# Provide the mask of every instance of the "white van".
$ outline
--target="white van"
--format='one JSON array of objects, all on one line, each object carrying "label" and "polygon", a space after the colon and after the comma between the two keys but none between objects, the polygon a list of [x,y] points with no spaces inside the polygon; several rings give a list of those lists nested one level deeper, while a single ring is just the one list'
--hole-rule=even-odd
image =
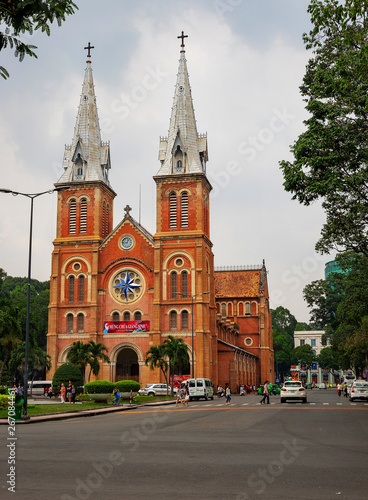
[{"label": "white van", "polygon": [[28,395],[30,395],[31,391],[31,385],[32,387],[32,395],[35,396],[41,396],[47,394],[49,390],[52,386],[52,381],[38,380],[34,380],[33,383],[30,381],[28,383]]},{"label": "white van", "polygon": [[190,401],[195,399],[200,400],[198,399],[203,398],[207,401],[209,399],[213,400],[213,385],[211,379],[200,378],[195,379],[189,379],[184,381],[184,383],[188,382],[189,386],[189,393]]}]

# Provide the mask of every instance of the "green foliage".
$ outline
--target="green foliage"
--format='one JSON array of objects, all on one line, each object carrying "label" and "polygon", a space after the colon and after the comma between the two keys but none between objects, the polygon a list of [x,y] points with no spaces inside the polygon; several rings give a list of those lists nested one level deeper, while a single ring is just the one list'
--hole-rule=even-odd
[{"label": "green foliage", "polygon": [[60,393],[61,382],[66,386],[70,380],[75,387],[77,393],[83,391],[83,380],[82,375],[78,367],[71,363],[63,363],[56,371],[53,377],[52,383],[53,393]]},{"label": "green foliage", "polygon": [[112,393],[114,388],[114,383],[113,383],[109,381],[102,380],[98,380],[100,381],[96,381],[88,382],[85,386],[85,391],[89,394],[105,394]]},{"label": "green foliage", "polygon": [[9,396],[5,394],[0,394],[0,408],[3,409],[7,408],[8,406]]},{"label": "green foliage", "polygon": [[322,369],[328,370],[332,373],[340,368],[340,364],[332,348],[330,347],[326,347],[321,349],[320,353],[317,357],[317,361],[319,365]]},{"label": "green foliage", "polygon": [[[74,9],[78,9],[77,5],[71,0],[49,0],[45,1],[25,0],[16,0],[6,1],[4,0],[0,2],[0,24],[4,25],[3,31],[0,31],[0,50],[7,48],[14,49],[14,54],[21,62],[26,55],[38,58],[35,52],[36,46],[24,43],[21,39],[21,35],[26,34],[32,35],[34,31],[40,30],[50,36],[50,26],[55,20],[60,27],[66,16],[74,13]],[[6,69],[0,66],[0,74],[5,80],[9,75]]]},{"label": "green foliage", "polygon": [[167,357],[164,344],[162,344],[155,346],[151,346],[149,350],[147,351],[146,356],[145,364],[149,366],[151,370],[158,368],[160,369],[165,378],[166,384],[168,384],[167,374],[168,368],[168,364]]},{"label": "green foliage", "polygon": [[138,392],[140,388],[140,383],[132,380],[121,380],[123,381],[119,381],[114,384],[114,387],[118,389],[119,392],[128,392],[132,391],[134,392]]},{"label": "green foliage", "polygon": [[85,372],[88,365],[90,366],[89,379],[91,374],[92,373],[97,376],[100,369],[100,365],[99,358],[106,362],[110,363],[110,359],[105,353],[107,350],[103,343],[96,343],[92,341],[85,343],[81,341],[74,341],[67,355],[68,360],[79,367],[83,376],[83,380],[85,381]]},{"label": "green foliage", "polygon": [[321,253],[328,252],[332,249],[351,250],[368,255],[368,206],[366,202],[368,193],[368,136],[367,132],[368,104],[368,0],[347,0],[342,3],[335,0],[311,0],[308,10],[313,27],[309,34],[303,36],[306,49],[313,49],[313,57],[309,60],[301,89],[310,116],[305,122],[306,128],[291,148],[294,158],[294,162],[280,161],[284,177],[284,189],[293,194],[293,198],[306,206],[321,198],[327,219],[315,248]]},{"label": "green foliage", "polygon": [[311,368],[313,363],[317,362],[317,358],[313,351],[311,346],[307,344],[304,345],[300,346],[293,349],[291,358],[293,364],[305,365],[307,369]]}]

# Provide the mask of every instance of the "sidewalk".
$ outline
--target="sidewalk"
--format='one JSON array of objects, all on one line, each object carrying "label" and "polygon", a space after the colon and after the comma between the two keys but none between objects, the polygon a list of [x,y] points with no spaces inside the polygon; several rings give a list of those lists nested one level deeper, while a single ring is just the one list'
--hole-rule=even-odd
[{"label": "sidewalk", "polygon": [[[16,425],[21,424],[27,424],[40,422],[62,420],[66,419],[84,417],[88,417],[119,411],[126,411],[136,409],[139,407],[136,405],[126,405],[106,407],[87,410],[76,411],[68,412],[64,412],[49,414],[33,416],[30,417],[26,420],[20,420],[15,421]],[[171,401],[162,401],[160,402],[146,403],[138,406],[161,406],[175,403],[175,400]],[[9,425],[8,419],[0,419],[0,425]],[[42,404],[47,404],[45,403],[39,403]]]}]

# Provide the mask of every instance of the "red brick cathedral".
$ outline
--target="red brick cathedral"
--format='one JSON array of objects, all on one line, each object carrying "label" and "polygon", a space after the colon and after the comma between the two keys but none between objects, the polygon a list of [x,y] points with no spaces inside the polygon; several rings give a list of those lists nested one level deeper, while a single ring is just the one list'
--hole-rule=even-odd
[{"label": "red brick cathedral", "polygon": [[158,173],[153,177],[157,190],[157,214],[156,231],[153,235],[132,217],[130,207],[126,205],[124,219],[113,228],[113,205],[116,194],[109,182],[110,158],[110,144],[101,140],[90,58],[88,56],[72,144],[65,147],[63,166],[65,171],[55,186],[64,189],[58,193],[57,230],[52,260],[47,351],[52,357],[51,377],[56,369],[67,360],[67,352],[74,341],[103,343],[107,348],[111,363],[102,364],[98,378],[114,381],[133,378],[143,384],[163,381],[159,371],[152,371],[145,365],[146,353],[150,347],[160,344],[170,335],[183,339],[188,346],[189,365],[182,373],[211,379],[214,384],[229,382],[233,389],[242,383],[254,384],[274,379],[273,344],[266,269],[264,265],[220,270],[215,269],[210,234],[210,194],[212,187],[205,173],[208,157],[207,136],[197,132],[184,48],[182,43],[168,136],[160,139]]}]

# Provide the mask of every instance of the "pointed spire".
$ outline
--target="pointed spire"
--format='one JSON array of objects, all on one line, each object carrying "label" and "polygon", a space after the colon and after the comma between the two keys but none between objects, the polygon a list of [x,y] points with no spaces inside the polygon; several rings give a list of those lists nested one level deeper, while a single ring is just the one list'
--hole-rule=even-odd
[{"label": "pointed spire", "polygon": [[102,143],[101,139],[97,108],[90,56],[90,49],[94,48],[88,42],[88,53],[84,78],[72,144],[65,147],[64,159],[63,164],[64,172],[58,183],[78,181],[101,181],[110,186],[108,178],[108,171],[110,168],[110,152],[109,143]]},{"label": "pointed spire", "polygon": [[160,138],[160,146],[159,159],[161,162],[161,167],[157,175],[166,175],[178,173],[186,173],[205,172],[205,164],[208,159],[207,148],[207,139],[206,134],[198,135],[197,130],[186,59],[185,57],[184,40],[187,36],[183,31],[181,36],[177,36],[182,39],[178,71],[168,137]]}]

